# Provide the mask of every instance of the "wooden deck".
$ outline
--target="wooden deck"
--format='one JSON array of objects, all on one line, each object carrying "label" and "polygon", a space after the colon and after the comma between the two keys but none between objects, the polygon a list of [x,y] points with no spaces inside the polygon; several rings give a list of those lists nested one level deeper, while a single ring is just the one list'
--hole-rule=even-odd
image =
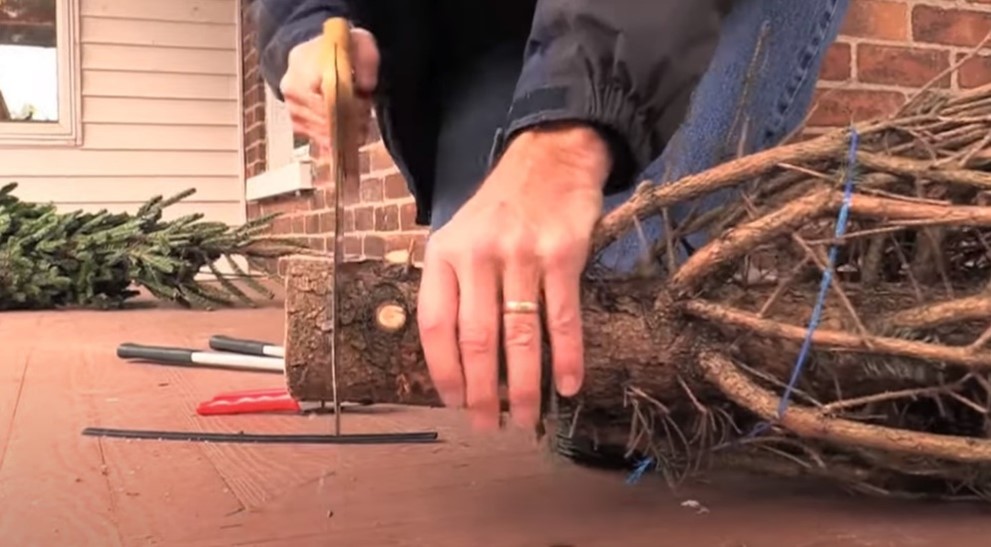
[{"label": "wooden deck", "polygon": [[[99,439],[79,435],[84,426],[256,432],[329,432],[331,419],[296,416],[197,417],[195,404],[221,391],[282,386],[281,376],[127,363],[114,357],[115,346],[122,342],[205,347],[210,334],[281,340],[282,314],[277,305],[266,309],[201,312],[162,309],[104,312],[0,314],[0,545],[15,547],[149,545],[202,546],[482,546],[691,546],[740,547],[927,546],[948,542],[959,547],[986,545],[991,534],[991,515],[987,509],[865,502],[763,482],[733,480],[672,493],[653,476],[628,487],[622,475],[592,472],[552,459],[518,431],[483,437],[470,434],[457,414],[443,410],[387,409],[344,419],[346,431],[439,430],[443,444],[414,446],[263,446]],[[683,504],[695,499],[707,512]]]}]

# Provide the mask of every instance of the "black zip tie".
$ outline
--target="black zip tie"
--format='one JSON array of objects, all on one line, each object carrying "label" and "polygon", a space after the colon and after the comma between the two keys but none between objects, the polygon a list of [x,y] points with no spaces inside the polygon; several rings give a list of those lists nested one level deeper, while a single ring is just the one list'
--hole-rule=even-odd
[{"label": "black zip tie", "polygon": [[385,433],[377,434],[352,434],[330,435],[302,434],[297,435],[274,434],[224,433],[209,432],[138,430],[88,427],[82,431],[82,435],[87,436],[135,439],[201,442],[272,444],[358,444],[362,445],[428,443],[438,442],[438,432]]}]

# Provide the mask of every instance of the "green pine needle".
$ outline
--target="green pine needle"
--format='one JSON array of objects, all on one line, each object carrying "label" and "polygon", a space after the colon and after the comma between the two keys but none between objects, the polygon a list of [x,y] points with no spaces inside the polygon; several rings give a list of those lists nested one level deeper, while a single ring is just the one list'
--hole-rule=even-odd
[{"label": "green pine needle", "polygon": [[[118,308],[138,294],[133,286],[142,287],[155,297],[185,306],[210,309],[236,303],[252,304],[251,298],[227,275],[221,275],[216,263],[223,259],[234,275],[255,293],[272,298],[272,293],[245,272],[233,258],[241,257],[255,268],[267,260],[305,250],[305,244],[289,238],[274,238],[266,235],[276,215],[267,215],[237,227],[205,220],[199,212],[170,221],[162,220],[164,210],[193,194],[195,190],[187,190],[170,197],[154,196],[135,213],[83,212],[58,212],[54,205],[23,202],[14,195],[17,183],[0,186],[0,310],[21,309],[50,309],[64,306]],[[212,272],[216,280],[198,279],[203,272]]]}]

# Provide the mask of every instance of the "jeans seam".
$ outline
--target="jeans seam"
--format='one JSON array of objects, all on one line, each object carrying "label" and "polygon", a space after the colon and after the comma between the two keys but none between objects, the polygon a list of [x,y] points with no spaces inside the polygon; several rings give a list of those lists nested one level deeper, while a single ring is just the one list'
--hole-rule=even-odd
[{"label": "jeans seam", "polygon": [[765,137],[770,138],[780,130],[788,114],[794,105],[795,100],[804,83],[809,77],[811,67],[814,61],[820,54],[829,28],[833,23],[838,8],[839,0],[830,0],[822,15],[821,23],[813,34],[808,44],[800,52],[798,69],[794,72],[782,96],[777,102],[777,107],[772,124],[765,133]]}]

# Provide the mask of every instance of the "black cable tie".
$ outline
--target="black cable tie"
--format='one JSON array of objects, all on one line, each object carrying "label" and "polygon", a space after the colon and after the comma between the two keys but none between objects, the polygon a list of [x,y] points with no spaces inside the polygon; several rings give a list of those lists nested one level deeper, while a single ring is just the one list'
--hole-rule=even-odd
[{"label": "black cable tie", "polygon": [[136,439],[200,442],[271,444],[360,444],[358,445],[429,443],[438,442],[438,432],[419,432],[360,434],[325,435],[309,434],[266,434],[175,431],[137,430],[89,427],[82,430],[82,435],[87,436]]}]

